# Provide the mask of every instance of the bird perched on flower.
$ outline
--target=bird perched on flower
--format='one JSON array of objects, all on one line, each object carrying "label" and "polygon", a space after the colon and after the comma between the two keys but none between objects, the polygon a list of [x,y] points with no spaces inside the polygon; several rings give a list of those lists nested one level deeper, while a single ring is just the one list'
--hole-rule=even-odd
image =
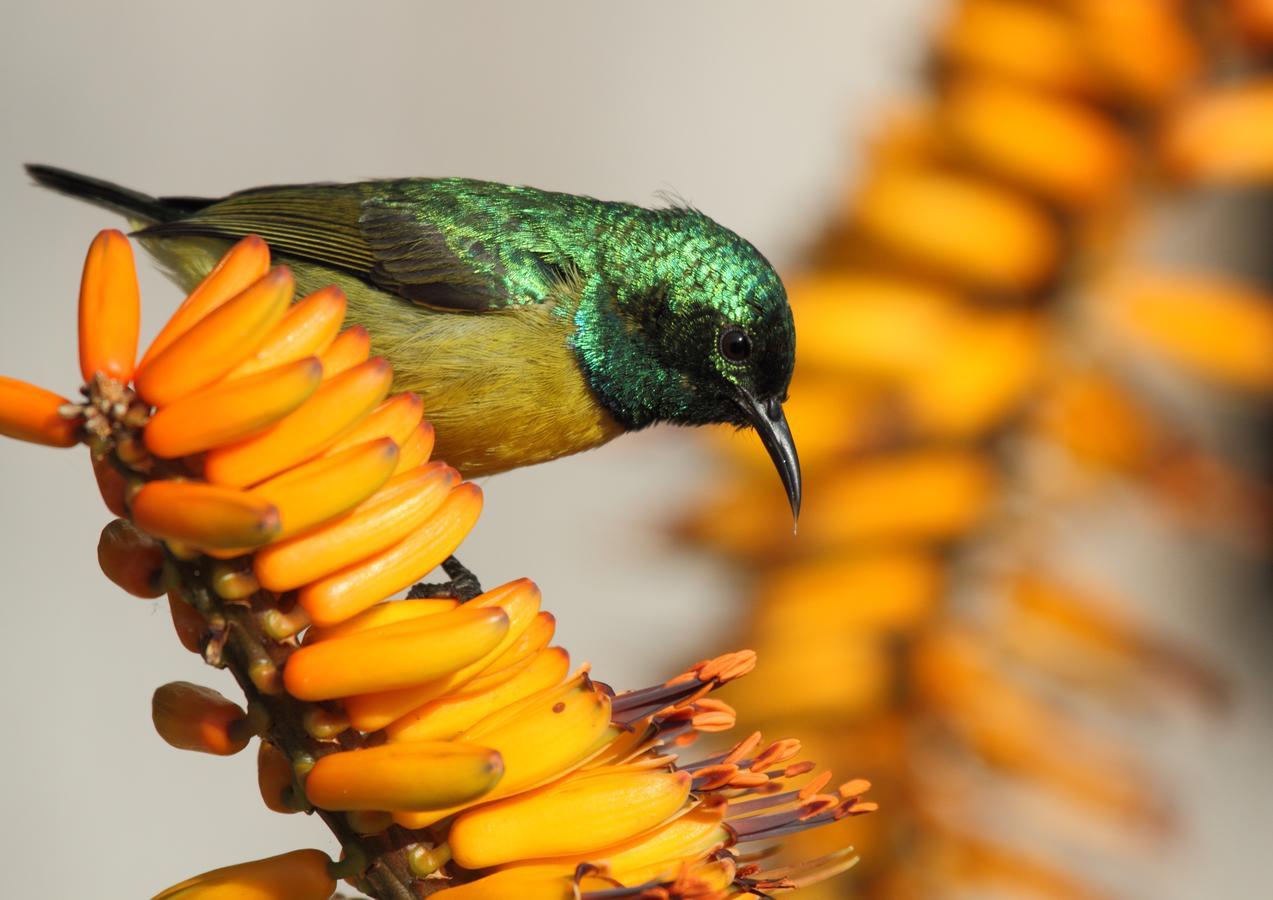
[{"label": "bird perched on flower", "polygon": [[438,454],[469,476],[495,473],[596,447],[621,434],[661,422],[685,425],[728,423],[755,428],[779,471],[793,511],[798,514],[801,491],[800,465],[782,407],[794,364],[794,329],[784,287],[772,267],[751,244],[696,210],[684,207],[654,209],[523,187],[461,179],[415,179],[262,187],[215,199],[155,197],[57,168],[31,164],[27,170],[39,184],[125,214],[145,247],[183,288],[191,289],[234,241],[253,234],[267,240],[277,261],[291,266],[298,290],[310,293],[334,282],[348,294],[350,320],[370,331],[373,350],[389,360],[397,374],[396,389],[419,393],[436,429]]}]

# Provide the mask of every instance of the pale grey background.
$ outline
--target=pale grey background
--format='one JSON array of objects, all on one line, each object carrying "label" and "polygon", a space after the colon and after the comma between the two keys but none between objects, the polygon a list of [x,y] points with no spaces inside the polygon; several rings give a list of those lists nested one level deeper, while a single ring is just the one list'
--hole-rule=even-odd
[{"label": "pale grey background", "polygon": [[[29,187],[18,165],[28,159],[65,165],[155,192],[217,193],[268,182],[415,174],[476,176],[649,203],[658,190],[672,190],[750,237],[781,265],[832,203],[874,107],[916,66],[933,1],[769,3],[339,3],[6,3],[0,29],[0,371],[69,392],[75,387],[74,302],[80,259],[95,230],[118,222],[108,215]],[[252,754],[221,760],[172,751],[150,731],[148,695],[162,681],[184,678],[226,687],[228,680],[176,646],[164,608],[124,596],[99,575],[92,553],[105,520],[82,451],[57,452],[0,441],[0,530],[3,716],[7,731],[0,754],[0,896],[138,898],[205,868],[311,844],[332,848],[320,822],[265,812],[255,796]],[[733,611],[727,578],[704,563],[666,558],[650,523],[692,489],[707,463],[691,442],[651,433],[576,460],[500,477],[488,483],[486,511],[463,556],[490,584],[527,574],[541,583],[564,644],[618,686],[658,679],[700,653]],[[1210,794],[1205,830],[1190,834],[1152,892],[1159,897],[1257,896],[1248,877],[1263,861],[1255,828],[1271,802],[1265,778],[1269,719],[1244,718],[1236,730],[1180,753]],[[144,267],[145,331],[151,334],[177,299],[176,291]],[[1233,651],[1235,667],[1258,650],[1253,639]],[[1206,746],[1210,765],[1189,763]],[[1210,642],[1231,646],[1224,631]]]}]

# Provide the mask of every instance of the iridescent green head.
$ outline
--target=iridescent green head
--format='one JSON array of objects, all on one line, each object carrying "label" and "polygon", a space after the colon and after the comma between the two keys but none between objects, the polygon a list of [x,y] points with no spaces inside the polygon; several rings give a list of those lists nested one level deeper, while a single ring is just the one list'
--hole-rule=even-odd
[{"label": "iridescent green head", "polygon": [[801,500],[799,463],[782,409],[794,366],[795,333],[785,290],[775,270],[753,245],[694,209],[676,208],[663,210],[638,210],[615,221],[600,235],[596,275],[586,284],[576,318],[575,346],[583,371],[603,405],[628,430],[660,422],[687,425],[726,423],[756,428],[781,475],[795,513]]}]

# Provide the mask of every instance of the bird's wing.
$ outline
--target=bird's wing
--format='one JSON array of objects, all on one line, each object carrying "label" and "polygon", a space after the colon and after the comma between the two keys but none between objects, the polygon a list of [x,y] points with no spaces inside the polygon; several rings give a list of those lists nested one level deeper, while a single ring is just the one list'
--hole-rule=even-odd
[{"label": "bird's wing", "polygon": [[409,201],[377,195],[364,202],[359,220],[360,231],[374,259],[368,274],[373,283],[413,302],[432,307],[462,311],[480,311],[508,306],[510,299],[506,285],[504,263],[488,244],[477,237],[468,228],[458,229],[450,243],[440,226]]},{"label": "bird's wing", "polygon": [[141,236],[159,238],[191,236],[237,238],[256,233],[267,241],[277,257],[300,259],[345,272],[414,303],[454,311],[481,311],[506,306],[510,303],[501,261],[480,240],[458,241],[458,248],[449,244],[443,230],[411,199],[386,190],[368,191],[361,185],[307,185],[250,190],[229,196],[172,221],[155,224],[138,232]]}]

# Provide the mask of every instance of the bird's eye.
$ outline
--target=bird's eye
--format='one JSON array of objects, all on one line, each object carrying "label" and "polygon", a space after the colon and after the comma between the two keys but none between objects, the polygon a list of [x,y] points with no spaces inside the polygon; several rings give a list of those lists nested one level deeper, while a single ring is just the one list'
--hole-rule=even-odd
[{"label": "bird's eye", "polygon": [[740,328],[730,327],[721,332],[719,339],[719,347],[722,354],[726,359],[737,362],[744,361],[750,357],[752,350],[752,342],[747,333]]}]

